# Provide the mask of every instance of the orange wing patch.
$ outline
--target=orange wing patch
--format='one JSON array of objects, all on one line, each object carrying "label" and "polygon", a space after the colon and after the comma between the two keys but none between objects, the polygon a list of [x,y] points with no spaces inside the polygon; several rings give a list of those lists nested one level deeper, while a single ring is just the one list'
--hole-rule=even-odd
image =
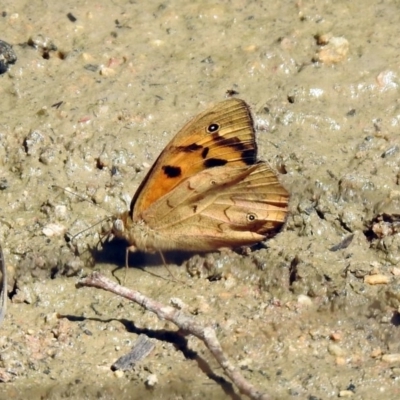
[{"label": "orange wing patch", "polygon": [[226,165],[238,167],[255,164],[257,151],[252,118],[248,106],[240,99],[229,99],[203,112],[184,126],[165,148],[139,187],[131,203],[130,214],[134,220],[140,217],[143,211],[147,209],[150,205],[177,186],[180,182],[201,171],[211,168]]}]

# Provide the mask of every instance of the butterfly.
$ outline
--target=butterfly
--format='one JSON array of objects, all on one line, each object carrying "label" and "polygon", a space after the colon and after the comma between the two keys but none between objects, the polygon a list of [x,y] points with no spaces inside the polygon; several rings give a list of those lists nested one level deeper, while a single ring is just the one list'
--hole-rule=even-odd
[{"label": "butterfly", "polygon": [[287,218],[289,193],[280,183],[276,175],[266,162],[257,161],[257,149],[254,126],[249,107],[243,100],[233,98],[224,101],[204,111],[186,124],[164,149],[140,185],[132,199],[129,210],[115,217],[112,224],[112,235],[126,240],[129,244],[126,255],[126,267],[128,263],[128,252],[159,252],[175,250],[195,252],[206,252],[253,245],[274,235]]}]

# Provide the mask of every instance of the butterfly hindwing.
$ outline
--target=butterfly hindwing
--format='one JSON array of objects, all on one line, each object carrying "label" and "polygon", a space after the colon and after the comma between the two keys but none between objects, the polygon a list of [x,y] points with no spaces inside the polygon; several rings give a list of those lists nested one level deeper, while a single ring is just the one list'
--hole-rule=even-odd
[{"label": "butterfly hindwing", "polygon": [[172,243],[179,248],[196,251],[205,251],[216,250],[222,247],[234,247],[254,244],[275,233],[285,220],[287,215],[288,193],[279,182],[275,174],[266,163],[260,162],[252,166],[227,168],[222,166],[200,172],[181,183],[173,190],[154,203],[144,213],[144,218],[147,226],[158,233],[162,239]]}]

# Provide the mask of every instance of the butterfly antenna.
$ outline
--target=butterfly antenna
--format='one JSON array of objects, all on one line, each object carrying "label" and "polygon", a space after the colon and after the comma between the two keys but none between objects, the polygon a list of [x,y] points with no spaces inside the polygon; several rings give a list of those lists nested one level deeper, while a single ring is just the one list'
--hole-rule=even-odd
[{"label": "butterfly antenna", "polygon": [[176,278],[175,277],[170,270],[167,265],[166,261],[162,252],[160,250],[159,252],[160,256],[163,262],[164,266],[168,272],[174,282],[175,282],[184,283],[180,281]]},{"label": "butterfly antenna", "polygon": [[[62,187],[58,185],[52,185],[53,188],[56,188],[68,193],[84,201],[88,202],[93,205],[100,208],[108,213],[110,211],[106,209],[97,204],[94,203],[90,200],[74,192]],[[102,223],[112,218],[111,216],[108,216],[92,225],[89,227],[79,232],[72,236],[68,236],[68,241],[71,242],[75,240],[78,236],[85,232]],[[109,231],[108,233],[103,236],[109,235]],[[99,242],[102,242],[102,239],[100,239]]]},{"label": "butterfly antenna", "polygon": [[77,237],[83,233],[104,222],[111,219],[111,217],[109,216],[101,220],[87,228],[77,233],[71,237],[69,237],[69,241],[72,241],[76,239],[76,237]]},{"label": "butterfly antenna", "polygon": [[85,201],[96,207],[100,208],[108,213],[110,211],[101,206],[95,203],[89,199],[82,196],[72,191],[57,185],[52,185],[53,188],[56,188],[68,193],[82,200],[83,201]]}]

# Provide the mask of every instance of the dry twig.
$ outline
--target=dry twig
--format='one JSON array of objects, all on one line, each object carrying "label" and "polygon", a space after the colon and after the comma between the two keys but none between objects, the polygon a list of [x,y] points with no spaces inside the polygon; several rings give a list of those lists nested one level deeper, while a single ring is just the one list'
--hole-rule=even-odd
[{"label": "dry twig", "polygon": [[77,284],[78,288],[85,286],[100,288],[111,292],[135,302],[145,308],[145,309],[154,313],[162,320],[167,320],[177,325],[180,329],[193,335],[203,341],[206,346],[211,352],[222,367],[227,375],[238,388],[240,392],[248,396],[252,399],[263,400],[271,400],[270,396],[259,391],[243,377],[239,370],[228,359],[224,353],[213,329],[208,326],[203,326],[190,316],[170,306],[166,306],[144,295],[137,291],[126,288],[115,283],[99,273],[95,272],[85,278],[81,279]]}]

